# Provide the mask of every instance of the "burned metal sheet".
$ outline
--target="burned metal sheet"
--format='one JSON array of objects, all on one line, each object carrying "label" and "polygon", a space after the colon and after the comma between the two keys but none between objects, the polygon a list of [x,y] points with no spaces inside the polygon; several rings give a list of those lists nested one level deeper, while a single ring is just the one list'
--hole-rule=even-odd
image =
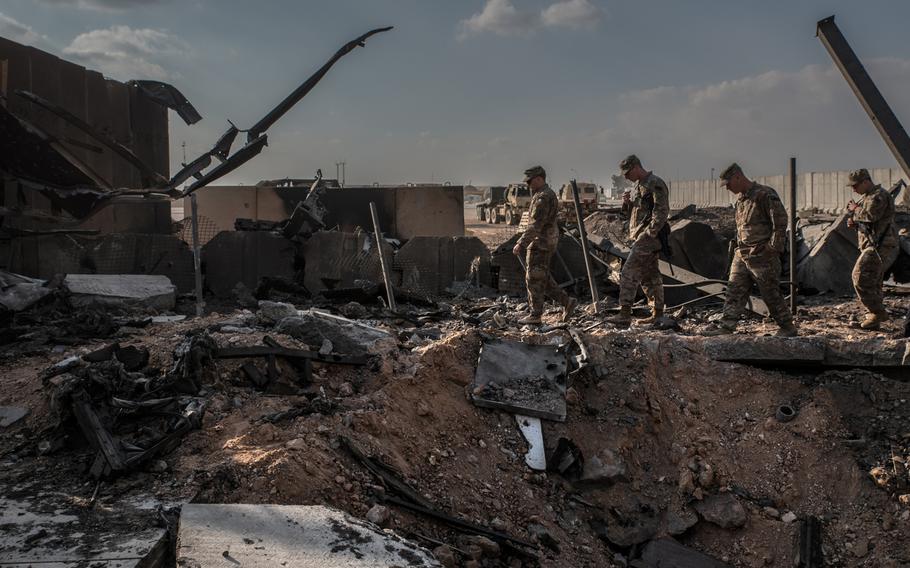
[{"label": "burned metal sheet", "polygon": [[564,345],[535,345],[496,338],[485,338],[481,350],[473,384],[472,399],[477,406],[504,410],[518,414],[556,421],[564,421],[566,417],[566,406],[565,395],[568,362]]},{"label": "burned metal sheet", "polygon": [[170,84],[151,80],[135,80],[128,83],[129,85],[138,87],[142,93],[154,102],[173,110],[181,117],[188,126],[199,122],[202,118],[196,109],[188,100],[177,88]]},{"label": "burned metal sheet", "polygon": [[59,187],[95,187],[95,181],[55,150],[46,136],[14,116],[0,104],[0,170],[14,176],[36,181],[40,181]]}]

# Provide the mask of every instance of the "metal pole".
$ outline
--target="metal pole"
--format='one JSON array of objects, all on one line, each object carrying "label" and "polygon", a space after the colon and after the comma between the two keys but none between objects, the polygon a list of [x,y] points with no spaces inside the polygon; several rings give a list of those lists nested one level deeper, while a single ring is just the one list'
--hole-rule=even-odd
[{"label": "metal pole", "polygon": [[789,239],[790,256],[789,260],[790,282],[790,308],[793,315],[797,314],[797,303],[796,246],[796,227],[797,223],[796,218],[797,186],[796,157],[790,157],[790,216]]},{"label": "metal pole", "polygon": [[383,278],[387,293],[387,297],[390,310],[394,312],[398,311],[394,296],[388,264],[381,243],[383,242],[379,225],[377,210],[374,202],[370,202],[370,209],[374,230],[378,255],[379,255]]},{"label": "metal pole", "polygon": [[596,284],[592,272],[590,259],[587,244],[588,242],[582,216],[578,187],[575,179],[571,179],[571,183],[578,227],[588,280],[592,298],[592,303],[595,313],[599,313],[599,296]]},{"label": "metal pole", "polygon": [[190,195],[191,213],[192,242],[194,261],[196,308],[196,316],[203,316],[204,306],[201,269],[201,255],[199,241],[197,203],[196,194],[194,193]]}]

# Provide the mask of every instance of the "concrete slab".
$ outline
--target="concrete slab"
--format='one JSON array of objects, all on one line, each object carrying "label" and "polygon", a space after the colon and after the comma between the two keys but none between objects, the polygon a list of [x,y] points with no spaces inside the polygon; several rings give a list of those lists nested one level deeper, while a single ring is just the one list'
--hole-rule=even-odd
[{"label": "concrete slab", "polygon": [[29,410],[27,408],[11,406],[0,406],[0,428],[4,428],[12,425],[28,415]]},{"label": "concrete slab", "polygon": [[165,529],[157,527],[155,507],[160,503],[154,500],[132,500],[104,501],[102,506],[89,510],[78,496],[84,492],[84,487],[45,487],[43,483],[35,481],[27,484],[0,486],[0,568],[35,566],[61,568],[74,568],[88,566],[103,568],[156,568],[164,566],[168,542]]},{"label": "concrete slab", "polygon": [[249,504],[187,504],[182,509],[178,536],[177,565],[184,568],[242,567],[249,568],[283,566],[302,568],[367,568],[412,566],[417,567],[436,567],[441,566],[428,551],[390,532],[385,532],[368,522],[354,518],[340,511],[321,506],[258,505]]},{"label": "concrete slab", "polygon": [[[305,267],[304,284],[310,292],[315,293],[328,289],[353,288],[356,280],[366,280],[376,283],[382,282],[381,265],[373,243],[366,233],[349,233],[334,231],[322,231],[314,234],[302,244],[300,253],[303,258]],[[393,252],[390,245],[383,243],[386,258],[392,258]],[[391,276],[395,281],[395,272]]]},{"label": "concrete slab", "polygon": [[677,338],[695,348],[701,347],[706,355],[714,360],[750,364],[808,365],[830,367],[849,367],[892,368],[906,366],[909,362],[905,356],[910,348],[910,339],[871,339],[852,341],[814,337],[779,338],[733,335],[707,338],[699,337]]},{"label": "concrete slab", "polygon": [[69,274],[64,278],[64,286],[70,291],[72,303],[77,306],[90,305],[128,305],[163,310],[173,309],[176,301],[176,288],[166,276],[159,275]]},{"label": "concrete slab", "polygon": [[724,279],[727,275],[727,250],[710,226],[706,224],[690,220],[682,220],[672,225],[669,240],[671,250],[673,254],[672,261],[674,265],[679,266],[709,279]]},{"label": "concrete slab", "polygon": [[806,258],[802,260],[797,271],[801,288],[815,290],[819,292],[831,292],[841,295],[854,295],[851,273],[851,269],[859,255],[857,247],[856,231],[846,227],[846,214],[844,214],[824,230],[823,234],[819,237]]},{"label": "concrete slab", "polygon": [[633,563],[632,566],[644,566],[650,568],[731,568],[730,565],[690,548],[684,546],[670,538],[661,538],[649,542],[645,547],[642,554],[641,564]]}]

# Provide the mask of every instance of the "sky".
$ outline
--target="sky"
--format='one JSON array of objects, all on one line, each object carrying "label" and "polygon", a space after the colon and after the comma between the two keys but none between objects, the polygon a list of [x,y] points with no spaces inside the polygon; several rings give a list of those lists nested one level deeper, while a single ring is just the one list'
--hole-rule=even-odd
[{"label": "sky", "polygon": [[189,128],[171,112],[171,169],[175,172],[183,158],[183,143],[190,159],[208,150],[230,121],[248,128],[327,60],[343,44],[373,27],[396,26],[343,58],[308,96],[269,130],[269,148],[219,183],[254,183],[262,179],[312,176],[318,167],[334,178],[337,162],[345,161],[347,184],[427,182],[486,185],[517,181],[526,167],[541,163],[557,185],[571,177],[607,185],[624,155],[637,153],[646,167],[668,180],[707,178],[735,160],[754,176],[784,173],[790,156],[797,156],[799,171],[896,166],[893,158],[815,34],[816,21],[832,14],[899,118],[910,128],[910,43],[902,39],[910,16],[910,1],[881,0],[493,0],[0,0],[0,36],[38,47],[119,80],[156,79],[175,84],[205,118]]}]

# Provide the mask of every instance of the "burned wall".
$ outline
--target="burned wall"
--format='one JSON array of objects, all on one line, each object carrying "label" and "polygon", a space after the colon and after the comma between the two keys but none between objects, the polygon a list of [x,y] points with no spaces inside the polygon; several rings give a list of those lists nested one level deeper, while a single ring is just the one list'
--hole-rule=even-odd
[{"label": "burned wall", "polygon": [[[326,190],[323,199],[328,211],[325,220],[327,228],[337,228],[343,231],[352,231],[357,227],[372,231],[372,224],[369,209],[369,202],[376,202],[381,227],[384,233],[405,240],[416,236],[447,237],[464,235],[464,200],[461,186],[400,186],[396,187],[350,187]],[[218,231],[233,231],[236,218],[270,221],[281,221],[287,219],[298,202],[304,199],[309,188],[303,187],[279,188],[259,185],[255,186],[212,186],[196,191],[199,217],[207,223],[213,224]],[[184,212],[190,211],[189,199],[184,199]]]},{"label": "burned wall", "polygon": [[169,178],[169,146],[167,109],[146,98],[137,88],[104,77],[100,74],[37,49],[0,38],[0,67],[3,71],[0,92],[4,97],[0,102],[11,114],[35,126],[64,146],[67,151],[113,187],[141,188],[140,173],[124,160],[103,147],[82,131],[51,113],[16,95],[17,90],[29,91],[61,107],[98,130],[109,135],[130,149],[156,172]]}]

